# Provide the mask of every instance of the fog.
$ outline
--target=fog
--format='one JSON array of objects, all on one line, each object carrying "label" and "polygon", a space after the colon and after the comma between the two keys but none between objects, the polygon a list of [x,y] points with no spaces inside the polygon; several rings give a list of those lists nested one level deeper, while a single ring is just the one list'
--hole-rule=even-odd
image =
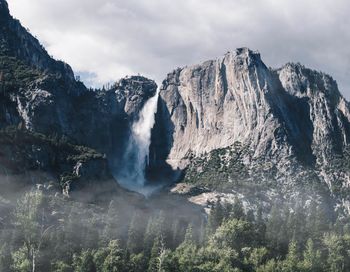
[{"label": "fog", "polygon": [[148,195],[159,188],[160,186],[148,185],[145,175],[146,168],[149,163],[149,149],[151,142],[151,131],[155,123],[155,115],[157,111],[157,106],[159,91],[159,89],[154,96],[148,100],[146,102],[139,114],[138,118],[132,126],[131,133],[123,159],[121,163],[122,165],[115,170],[112,169],[115,177],[119,184],[128,189]]}]

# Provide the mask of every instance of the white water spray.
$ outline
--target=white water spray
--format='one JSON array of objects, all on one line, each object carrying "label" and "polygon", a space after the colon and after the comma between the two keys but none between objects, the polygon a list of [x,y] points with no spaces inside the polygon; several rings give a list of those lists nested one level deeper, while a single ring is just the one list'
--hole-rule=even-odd
[{"label": "white water spray", "polygon": [[117,175],[118,182],[124,187],[131,190],[146,194],[148,190],[145,187],[146,180],[145,175],[145,170],[149,162],[149,149],[151,141],[151,131],[155,123],[155,115],[157,111],[157,106],[159,91],[158,89],[156,95],[149,99],[145,104],[139,114],[138,119],[132,126],[132,131],[124,158],[121,163],[124,164]]}]

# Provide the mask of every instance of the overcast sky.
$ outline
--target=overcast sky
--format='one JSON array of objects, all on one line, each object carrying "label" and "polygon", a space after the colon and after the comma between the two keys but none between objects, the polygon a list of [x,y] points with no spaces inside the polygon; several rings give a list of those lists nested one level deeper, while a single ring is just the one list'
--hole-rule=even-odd
[{"label": "overcast sky", "polygon": [[128,75],[140,73],[153,79],[160,83],[170,71],[177,67],[193,64],[221,56],[225,53],[238,47],[247,47],[260,52],[266,65],[273,67],[278,67],[289,61],[301,63],[309,67],[329,73],[337,80],[341,91],[346,97],[350,99],[350,5],[348,0],[180,0],[8,0],[12,14],[22,22],[45,46],[51,55],[70,64],[76,72],[82,75],[87,85],[100,85]]}]

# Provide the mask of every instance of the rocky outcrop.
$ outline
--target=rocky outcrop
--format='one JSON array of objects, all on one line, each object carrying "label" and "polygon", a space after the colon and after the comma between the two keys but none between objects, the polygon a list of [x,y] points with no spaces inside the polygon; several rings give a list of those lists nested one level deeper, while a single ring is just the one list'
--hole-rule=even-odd
[{"label": "rocky outcrop", "polygon": [[[138,113],[147,99],[155,94],[157,87],[154,81],[145,78],[141,76],[134,76],[122,79],[113,86],[107,90],[88,90],[80,81],[76,81],[72,70],[69,65],[51,58],[37,39],[21,26],[20,22],[14,19],[9,13],[6,1],[2,0],[0,4],[0,11],[2,15],[0,22],[0,69],[0,87],[2,118],[0,118],[0,127],[20,124],[30,131],[34,131],[49,135],[54,134],[66,137],[75,143],[88,145],[98,149],[103,153],[111,149],[111,142],[116,138],[112,130],[118,131],[122,128],[127,128],[137,117]],[[112,128],[115,124],[119,128]]]},{"label": "rocky outcrop", "polygon": [[[252,169],[262,162],[267,162],[277,168],[276,178],[280,182],[290,182],[300,167],[321,170],[337,155],[341,155],[349,142],[350,132],[349,105],[341,95],[334,80],[330,76],[306,68],[299,64],[288,64],[277,70],[270,69],[262,62],[260,54],[246,48],[242,48],[226,54],[221,58],[193,66],[178,69],[169,74],[161,87],[156,126],[153,132],[152,157],[154,165],[166,163],[174,169],[185,169],[197,157],[205,156],[214,150],[231,147],[238,142],[248,151],[242,160],[247,167]],[[326,180],[317,172],[318,176],[324,181]]]},{"label": "rocky outcrop", "polygon": [[[26,154],[31,158],[40,158],[33,166],[36,170],[50,172],[59,179],[62,174],[68,178],[62,185],[69,183],[77,177],[81,180],[95,180],[111,178],[108,165],[120,164],[123,151],[127,143],[131,128],[145,102],[156,93],[157,86],[154,81],[141,76],[133,76],[122,79],[108,89],[96,90],[87,89],[82,82],[75,79],[72,69],[66,64],[50,57],[42,45],[16,20],[10,15],[6,1],[0,0],[0,125],[0,130],[5,131],[9,128],[35,134],[39,133],[50,139],[55,139],[66,142],[74,146],[83,146],[95,149],[96,153],[107,154],[106,158],[95,159],[87,161],[78,160],[67,168],[65,160],[59,160],[60,165],[56,165],[54,169],[42,165],[50,165],[50,159],[66,155],[58,149],[47,148],[44,142],[34,144],[30,142],[24,147],[25,154],[21,153],[26,162],[31,161]],[[15,149],[10,149],[6,146],[9,151],[3,157],[11,156],[11,152],[17,153]],[[79,182],[74,182],[70,188],[78,187]],[[25,169],[26,163],[18,163]],[[5,149],[5,143],[0,147]]]},{"label": "rocky outcrop", "polygon": [[[74,86],[74,75],[70,66],[63,62],[54,60],[47,52],[37,39],[30,34],[27,29],[22,26],[19,21],[15,19],[10,15],[7,2],[4,0],[0,0],[0,26],[1,30],[0,35],[0,52],[5,55],[14,57],[23,61],[30,66],[38,68],[42,71],[49,70],[52,72],[57,74],[66,81],[71,81]],[[78,94],[85,89],[83,88],[71,88]]]},{"label": "rocky outcrop", "polygon": [[0,43],[1,47],[0,56],[0,94],[4,97],[1,101],[4,119],[1,126],[16,125],[22,122],[28,130],[40,132],[46,134],[55,134],[62,135],[80,144],[92,145],[104,151],[108,150],[111,146],[103,146],[106,142],[110,143],[111,139],[106,139],[102,134],[100,139],[96,134],[113,126],[114,120],[118,125],[126,120],[132,123],[146,100],[154,95],[157,87],[154,81],[138,76],[122,79],[108,90],[89,90],[80,82],[75,80],[72,70],[67,64],[52,59],[38,41],[23,28],[19,22],[11,17],[8,10],[6,1],[1,1],[0,9],[2,16],[0,22]]},{"label": "rocky outcrop", "polygon": [[102,152],[108,154],[115,154],[111,157],[118,159],[114,152],[120,153],[125,146],[129,136],[131,127],[134,121],[138,118],[138,114],[147,100],[155,94],[157,87],[154,81],[140,76],[134,76],[122,79],[118,82],[110,90],[102,90],[86,93],[74,102],[74,108],[79,109],[74,115],[74,119],[72,123],[74,127],[71,134],[73,139],[79,143],[93,147]]},{"label": "rocky outcrop", "polygon": [[318,161],[321,164],[325,163],[336,154],[341,154],[344,148],[349,144],[350,130],[350,125],[349,104],[339,92],[336,82],[329,76],[323,73],[310,70],[299,64],[288,64],[277,71],[280,80],[284,90],[299,100],[303,99],[307,101],[308,109],[307,115],[312,125],[312,134],[310,134],[312,150]]}]

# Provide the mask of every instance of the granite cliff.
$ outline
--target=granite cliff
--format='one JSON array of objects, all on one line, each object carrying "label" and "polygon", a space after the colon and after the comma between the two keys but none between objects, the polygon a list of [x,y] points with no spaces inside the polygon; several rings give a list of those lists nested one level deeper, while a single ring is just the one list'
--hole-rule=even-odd
[{"label": "granite cliff", "polygon": [[[226,53],[222,58],[205,62],[201,64],[177,69],[167,75],[161,88],[155,127],[153,133],[153,143],[151,147],[153,162],[153,167],[162,169],[167,166],[176,169],[184,170],[186,181],[202,184],[207,178],[205,185],[216,188],[242,188],[244,183],[275,184],[270,188],[278,188],[283,192],[290,192],[293,187],[315,183],[324,190],[337,194],[342,191],[341,201],[347,202],[347,188],[349,184],[349,173],[343,169],[331,170],[331,165],[346,153],[350,137],[350,125],[349,104],[340,93],[334,79],[326,74],[308,69],[299,64],[287,64],[279,69],[268,68],[261,59],[260,54],[245,48]],[[238,187],[230,184],[240,183]],[[326,183],[329,189],[323,188]]]}]

